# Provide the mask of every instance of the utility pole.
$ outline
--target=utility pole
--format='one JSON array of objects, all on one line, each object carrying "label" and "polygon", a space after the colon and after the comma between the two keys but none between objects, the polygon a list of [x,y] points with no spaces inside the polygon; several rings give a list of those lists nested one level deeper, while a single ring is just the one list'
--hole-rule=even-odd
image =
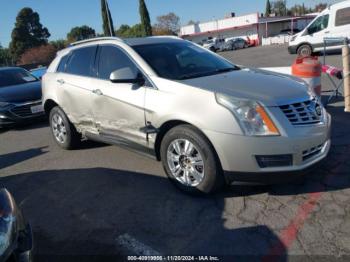
[{"label": "utility pole", "polygon": [[111,23],[109,14],[110,10],[109,12],[109,7],[107,1],[108,0],[104,0],[105,4],[106,14],[107,14],[108,24],[111,38],[113,35],[111,25]]}]

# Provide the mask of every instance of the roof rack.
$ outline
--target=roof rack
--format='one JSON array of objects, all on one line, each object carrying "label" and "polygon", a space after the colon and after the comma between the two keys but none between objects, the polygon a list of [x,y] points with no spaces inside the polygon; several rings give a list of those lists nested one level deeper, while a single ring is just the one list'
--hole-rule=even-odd
[{"label": "roof rack", "polygon": [[105,40],[116,40],[122,42],[124,41],[120,38],[116,37],[95,37],[97,38],[92,38],[79,41],[75,42],[70,44],[69,46],[75,46],[86,43],[98,41]]}]

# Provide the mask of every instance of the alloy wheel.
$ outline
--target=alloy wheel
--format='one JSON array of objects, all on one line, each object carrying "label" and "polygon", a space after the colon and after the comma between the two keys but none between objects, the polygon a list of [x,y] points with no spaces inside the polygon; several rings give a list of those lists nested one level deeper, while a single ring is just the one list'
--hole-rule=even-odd
[{"label": "alloy wheel", "polygon": [[58,114],[57,113],[52,116],[52,130],[55,138],[59,143],[64,144],[67,139],[67,131],[62,117]]},{"label": "alloy wheel", "polygon": [[202,182],[204,178],[205,173],[204,166],[204,162],[200,152],[193,143],[186,139],[178,139],[171,142],[169,146],[167,152],[167,162],[172,175],[175,179],[185,186],[194,187],[198,186]]}]

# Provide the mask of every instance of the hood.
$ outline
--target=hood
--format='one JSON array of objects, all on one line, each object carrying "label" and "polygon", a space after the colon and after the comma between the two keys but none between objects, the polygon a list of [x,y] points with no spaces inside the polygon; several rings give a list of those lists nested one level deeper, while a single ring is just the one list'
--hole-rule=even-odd
[{"label": "hood", "polygon": [[27,102],[31,101],[40,100],[42,96],[41,87],[41,82],[39,81],[35,81],[37,82],[32,82],[23,84],[4,87],[0,87],[0,101],[5,102],[16,103]]},{"label": "hood", "polygon": [[311,98],[310,97],[307,87],[304,83],[291,76],[271,72],[263,70],[243,68],[242,70],[234,71],[222,74],[192,79],[181,81],[182,83],[217,93],[219,93],[245,99],[249,99],[261,102],[266,106],[279,106],[288,104],[292,102],[305,101]]}]

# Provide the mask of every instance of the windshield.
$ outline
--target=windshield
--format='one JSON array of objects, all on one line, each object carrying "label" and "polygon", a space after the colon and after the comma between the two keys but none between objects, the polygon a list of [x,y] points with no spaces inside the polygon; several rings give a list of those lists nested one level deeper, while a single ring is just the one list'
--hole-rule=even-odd
[{"label": "windshield", "polygon": [[203,49],[191,43],[183,41],[183,42],[164,43],[156,44],[133,46],[136,51],[153,69],[160,77],[175,80],[181,80],[195,78],[212,75],[240,69],[238,67],[221,58],[209,51]]},{"label": "windshield", "polygon": [[309,34],[313,34],[323,30],[327,28],[328,26],[329,18],[329,14],[318,17],[308,28],[308,30],[307,28]]},{"label": "windshield", "polygon": [[10,86],[24,84],[30,82],[34,82],[39,80],[33,76],[25,70],[20,68],[16,68],[14,69],[10,69],[0,70],[0,87]]}]

